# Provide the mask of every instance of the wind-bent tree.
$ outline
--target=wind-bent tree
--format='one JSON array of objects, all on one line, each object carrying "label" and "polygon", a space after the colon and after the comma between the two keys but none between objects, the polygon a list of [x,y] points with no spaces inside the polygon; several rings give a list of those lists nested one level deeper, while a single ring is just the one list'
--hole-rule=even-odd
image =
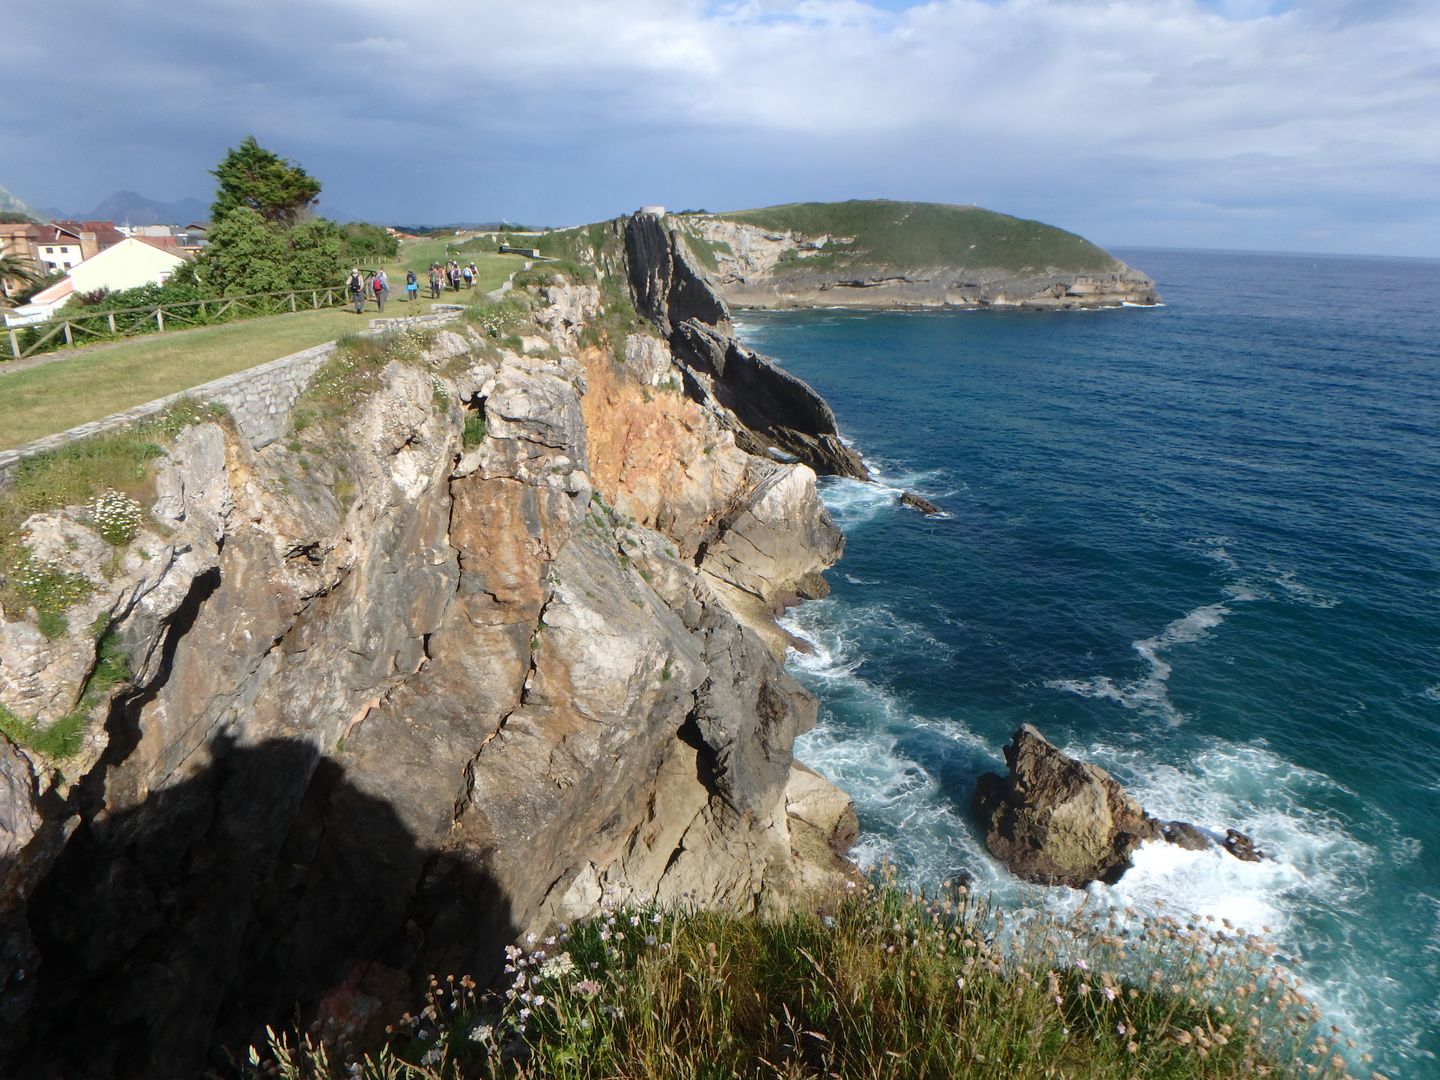
[{"label": "wind-bent tree", "polygon": [[216,200],[211,207],[212,220],[217,222],[228,213],[242,207],[256,211],[265,221],[288,227],[295,225],[316,200],[322,185],[296,163],[261,147],[253,136],[247,136],[238,147],[231,149],[212,173],[219,181]]},{"label": "wind-bent tree", "polygon": [[212,173],[219,179],[206,251],[196,269],[202,281],[220,294],[233,295],[330,286],[340,281],[340,235],[334,223],[307,214],[322,186],[299,165],[259,146],[254,137],[246,137],[238,147],[231,149]]}]

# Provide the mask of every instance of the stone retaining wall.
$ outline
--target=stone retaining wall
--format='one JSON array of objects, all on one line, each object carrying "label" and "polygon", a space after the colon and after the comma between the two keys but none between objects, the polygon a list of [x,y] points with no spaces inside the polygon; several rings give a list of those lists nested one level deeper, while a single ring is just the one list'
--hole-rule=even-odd
[{"label": "stone retaining wall", "polygon": [[[237,430],[256,450],[277,440],[287,432],[292,408],[313,377],[334,352],[336,344],[332,341],[132,408],[0,453],[0,480],[5,479],[23,458],[98,434],[115,431],[152,418],[183,398],[226,406]],[[368,329],[358,336],[376,336],[405,326],[428,327],[441,325],[458,317],[459,309],[422,316],[371,319]]]}]

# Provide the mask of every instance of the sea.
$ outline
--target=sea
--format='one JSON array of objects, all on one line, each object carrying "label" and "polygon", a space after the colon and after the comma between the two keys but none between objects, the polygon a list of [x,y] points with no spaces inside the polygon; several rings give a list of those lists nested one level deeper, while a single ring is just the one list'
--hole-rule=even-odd
[{"label": "sea", "polygon": [[[826,598],[790,611],[785,625],[814,650],[789,652],[788,667],[822,702],[819,725],[797,742],[797,754],[852,795],[863,831],[855,855],[868,867],[887,862],[911,885],[934,887],[967,871],[1001,903],[1036,899],[988,855],[968,809],[978,775],[1005,770],[1001,747],[1027,722],[1062,749],[1107,768],[1155,816],[1248,833],[1269,858],[1258,863],[1152,843],[1115,887],[1091,886],[1093,902],[1220,917],[1262,933],[1293,963],[1307,995],[1373,1062],[1386,1077],[1440,1078],[1440,313],[1440,260],[1120,249],[1115,254],[1155,278],[1164,306],[1084,312],[745,312],[738,317],[741,338],[814,386],[833,405],[842,433],[873,469],[874,483],[823,478],[822,497],[849,540]],[[899,503],[904,490],[923,495],[943,511],[930,517]],[[1062,910],[1079,894],[1055,888],[1040,898]]]}]

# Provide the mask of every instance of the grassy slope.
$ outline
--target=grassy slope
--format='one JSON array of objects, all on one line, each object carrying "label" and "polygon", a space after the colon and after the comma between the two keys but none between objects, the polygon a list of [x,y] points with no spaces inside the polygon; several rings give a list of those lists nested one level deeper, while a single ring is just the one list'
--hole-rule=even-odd
[{"label": "grassy slope", "polygon": [[[365,327],[376,312],[371,306],[362,317],[349,310],[333,310],[249,321],[182,333],[157,335],[90,351],[0,377],[0,449],[12,447],[313,346]],[[391,302],[396,314],[404,314],[406,304]]]},{"label": "grassy slope", "polygon": [[427,287],[429,265],[433,262],[444,263],[453,256],[467,264],[473,260],[480,274],[478,289],[480,293],[491,291],[499,287],[513,272],[522,268],[525,260],[519,256],[464,252],[452,255],[449,249],[463,243],[464,237],[445,238],[408,241],[403,243],[397,260],[386,263],[386,271],[391,283],[392,293],[403,292],[405,270],[414,269],[420,281],[422,295]]},{"label": "grassy slope", "polygon": [[[13,447],[187,388],[240,371],[362,329],[379,313],[370,304],[361,318],[348,309],[262,319],[194,331],[151,336],[90,351],[0,378],[0,450]],[[431,261],[445,261],[452,239],[410,241],[402,248],[398,259],[385,263],[392,290],[385,316],[429,313],[425,275]],[[476,254],[464,259],[475,262],[480,274],[477,289],[442,294],[441,301],[472,303],[485,292],[496,289],[526,262],[522,257]],[[414,313],[404,301],[404,270],[414,267],[421,280],[421,299]]]},{"label": "grassy slope", "polygon": [[824,272],[876,267],[911,269],[945,266],[1001,269],[1011,271],[1112,271],[1118,264],[1109,254],[1078,236],[1052,226],[974,207],[882,200],[854,200],[837,203],[802,203],[722,214],[723,218],[778,231],[790,231],[806,236],[853,237],[853,244],[840,246],[836,254],[781,263],[777,272],[808,266]]}]

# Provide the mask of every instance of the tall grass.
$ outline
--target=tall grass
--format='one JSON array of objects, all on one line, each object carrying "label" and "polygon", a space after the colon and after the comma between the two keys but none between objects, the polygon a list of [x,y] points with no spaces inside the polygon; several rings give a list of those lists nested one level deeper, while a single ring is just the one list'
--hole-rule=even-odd
[{"label": "tall grass", "polygon": [[582,1080],[850,1077],[878,1080],[961,1077],[1110,1080],[1301,1076],[1344,1080],[1347,1066],[1334,1040],[1313,1035],[1317,1016],[1262,940],[1224,925],[1113,914],[1015,918],[963,890],[946,901],[912,895],[883,880],[767,920],[694,906],[674,912],[650,906],[608,908],[593,920],[508,950],[509,988],[483,995],[468,978],[432,979],[425,1009],[394,1027],[387,1045],[366,1057],[316,1040],[273,1038],[266,1054],[252,1048],[247,1074],[392,1078],[547,1077]]}]

